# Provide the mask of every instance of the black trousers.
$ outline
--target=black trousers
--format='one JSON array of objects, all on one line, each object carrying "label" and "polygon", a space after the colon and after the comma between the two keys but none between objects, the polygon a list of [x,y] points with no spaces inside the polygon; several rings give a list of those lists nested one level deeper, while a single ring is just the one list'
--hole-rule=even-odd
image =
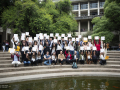
[{"label": "black trousers", "polygon": [[31,61],[31,65],[37,65],[38,61],[36,59],[35,61]]},{"label": "black trousers", "polygon": [[80,64],[84,64],[84,60],[80,60]]},{"label": "black trousers", "polygon": [[100,51],[97,51],[97,59],[99,59],[100,53]]},{"label": "black trousers", "polygon": [[63,50],[58,50],[56,52],[58,58],[58,54],[59,54],[61,53],[59,52]]},{"label": "black trousers", "polygon": [[66,60],[66,64],[70,64],[72,61],[73,60]]},{"label": "black trousers", "polygon": [[38,63],[42,63],[44,61],[42,59],[38,59],[37,62]]},{"label": "black trousers", "polygon": [[59,63],[64,64],[62,63],[66,60],[64,58],[61,62],[61,59],[59,59]]},{"label": "black trousers", "polygon": [[26,54],[24,54],[24,51],[21,51],[22,59],[21,61],[23,62],[26,56]]},{"label": "black trousers", "polygon": [[52,60],[52,64],[53,62],[56,66],[57,60]]},{"label": "black trousers", "polygon": [[97,59],[93,59],[94,64],[97,64]]},{"label": "black trousers", "polygon": [[102,65],[106,64],[106,60],[101,60],[100,63]]}]

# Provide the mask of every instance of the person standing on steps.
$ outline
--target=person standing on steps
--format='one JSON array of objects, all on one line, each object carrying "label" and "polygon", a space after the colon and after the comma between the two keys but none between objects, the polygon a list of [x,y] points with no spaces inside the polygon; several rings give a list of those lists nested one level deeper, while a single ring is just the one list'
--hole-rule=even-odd
[{"label": "person standing on steps", "polygon": [[98,43],[98,40],[96,44],[95,37],[94,39],[94,43],[97,49],[97,57],[99,61],[100,52],[101,44],[100,38]]},{"label": "person standing on steps", "polygon": [[2,44],[3,52],[5,51],[5,39]]}]

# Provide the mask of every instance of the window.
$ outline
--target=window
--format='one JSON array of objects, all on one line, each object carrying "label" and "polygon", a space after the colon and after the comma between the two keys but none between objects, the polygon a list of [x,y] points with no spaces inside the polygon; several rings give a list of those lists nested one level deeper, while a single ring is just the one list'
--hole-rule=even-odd
[{"label": "window", "polygon": [[96,2],[90,2],[90,8],[97,8],[98,7],[98,3]]},{"label": "window", "polygon": [[100,2],[100,7],[103,7],[105,2]]},{"label": "window", "polygon": [[88,9],[88,3],[81,3],[81,9]]},{"label": "window", "polygon": [[78,10],[78,4],[74,4],[73,6],[73,10]]}]

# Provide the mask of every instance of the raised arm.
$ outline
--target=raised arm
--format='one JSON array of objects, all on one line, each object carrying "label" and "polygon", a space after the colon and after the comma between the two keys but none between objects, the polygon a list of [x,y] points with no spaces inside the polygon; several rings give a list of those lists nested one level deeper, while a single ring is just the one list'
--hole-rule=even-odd
[{"label": "raised arm", "polygon": [[94,43],[96,47],[96,42],[94,38]]},{"label": "raised arm", "polygon": [[99,43],[101,46],[101,42],[99,38]]}]

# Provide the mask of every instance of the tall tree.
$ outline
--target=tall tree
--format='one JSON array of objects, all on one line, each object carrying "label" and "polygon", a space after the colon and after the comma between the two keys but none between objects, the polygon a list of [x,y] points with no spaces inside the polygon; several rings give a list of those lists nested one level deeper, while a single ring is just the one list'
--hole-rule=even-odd
[{"label": "tall tree", "polygon": [[94,32],[93,36],[97,35],[102,36],[106,36],[106,42],[108,42],[112,41],[114,36],[113,32],[118,32],[115,34],[120,34],[118,33],[120,30],[119,26],[120,28],[120,16],[119,18],[120,12],[120,0],[105,0],[104,11],[104,16],[102,18],[98,17],[95,17],[92,21],[92,23],[96,24],[95,25],[93,29],[93,34]]},{"label": "tall tree", "polygon": [[47,0],[40,3],[38,0],[17,0],[16,2],[15,0],[15,5],[10,7],[3,12],[2,17],[3,28],[8,28],[6,27],[12,28],[14,33],[18,33],[28,31],[31,33],[40,33],[38,32],[48,33],[52,32],[57,33],[55,32],[62,33],[68,33],[68,32],[76,30],[77,26],[77,22],[76,21],[73,17],[73,16],[69,14],[70,10],[68,10],[68,7],[66,10],[58,8],[57,5],[59,6],[63,5],[63,7],[64,7],[69,4],[69,8],[71,8],[70,1],[71,0],[67,0],[60,2],[62,1],[55,3],[50,0]]}]

